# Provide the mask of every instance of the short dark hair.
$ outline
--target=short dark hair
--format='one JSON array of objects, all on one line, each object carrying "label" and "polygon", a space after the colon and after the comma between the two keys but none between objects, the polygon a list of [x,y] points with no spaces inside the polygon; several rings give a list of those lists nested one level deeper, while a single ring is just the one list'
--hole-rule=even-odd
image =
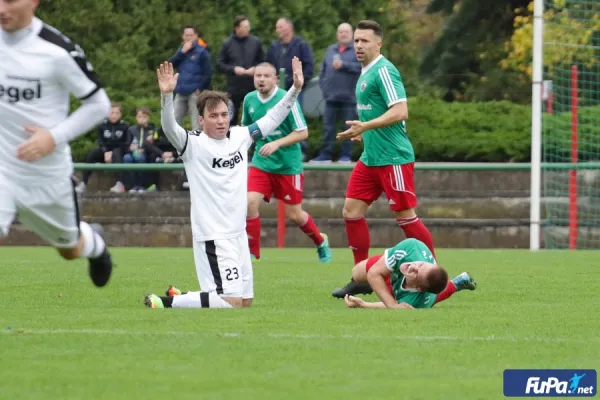
[{"label": "short dark hair", "polygon": [[237,15],[234,20],[233,27],[234,29],[239,27],[242,22],[249,20],[249,18],[245,15]]},{"label": "short dark hair", "polygon": [[118,108],[121,112],[122,108],[122,107],[120,103],[112,101],[111,104],[111,108]]},{"label": "short dark hair", "polygon": [[355,29],[366,30],[372,30],[377,37],[383,38],[383,28],[376,21],[370,20],[362,20],[357,24],[357,28]]},{"label": "short dark hair", "polygon": [[151,112],[149,107],[147,106],[141,106],[136,109],[136,114],[139,113],[141,113],[149,116]]},{"label": "short dark hair", "polygon": [[195,32],[194,33],[198,34],[198,30],[196,26],[194,25],[189,24],[184,26],[183,31],[185,31],[187,29],[191,29]]},{"label": "short dark hair", "polygon": [[205,110],[213,110],[217,107],[219,103],[223,102],[227,107],[228,105],[229,97],[227,93],[219,91],[205,90],[198,96],[197,103],[197,108],[200,116],[203,116]]},{"label": "short dark hair", "polygon": [[439,294],[441,292],[446,288],[448,281],[448,273],[442,268],[438,266],[431,269],[427,275],[426,283],[422,289],[426,292],[435,294]]}]

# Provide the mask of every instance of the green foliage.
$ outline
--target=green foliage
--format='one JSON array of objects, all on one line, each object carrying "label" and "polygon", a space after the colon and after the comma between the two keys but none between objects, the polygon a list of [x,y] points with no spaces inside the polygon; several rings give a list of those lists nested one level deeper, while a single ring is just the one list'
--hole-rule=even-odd
[{"label": "green foliage", "polygon": [[[456,7],[450,8],[450,1],[431,0],[428,11],[450,13],[443,30],[440,35],[425,52],[420,67],[421,76],[430,82],[446,89],[445,100],[477,100],[483,98],[472,94],[483,93],[483,89],[467,91],[470,85],[481,84],[480,77],[488,77],[487,85],[499,88],[507,83],[490,80],[489,70],[496,68],[499,62],[505,58],[507,52],[503,47],[506,40],[512,34],[515,9],[527,5],[529,0],[493,1],[489,2],[477,0],[463,0]],[[519,85],[519,81],[511,81],[512,85],[505,88],[511,90]],[[501,78],[501,74],[493,74],[493,79]],[[505,99],[506,97],[500,94],[494,99]],[[513,94],[520,93],[516,90]]]},{"label": "green foliage", "polygon": [[530,153],[530,129],[531,119],[530,108],[505,101],[473,103],[448,103],[432,98],[409,98],[409,118],[407,122],[407,130],[419,161],[491,162],[518,161],[527,161]]},{"label": "green foliage", "polygon": [[[543,141],[545,162],[571,162],[571,138],[573,125],[571,112],[563,112],[554,115],[544,114],[543,119]],[[600,154],[600,106],[594,106],[592,107],[582,107],[577,110],[578,162],[594,161],[598,161]]]}]

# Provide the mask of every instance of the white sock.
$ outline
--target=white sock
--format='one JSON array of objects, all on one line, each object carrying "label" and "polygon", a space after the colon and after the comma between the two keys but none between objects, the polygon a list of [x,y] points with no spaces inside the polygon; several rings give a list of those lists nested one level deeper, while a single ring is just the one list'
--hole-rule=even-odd
[{"label": "white sock", "polygon": [[187,293],[173,297],[172,308],[233,308],[231,304],[222,299],[216,292],[188,292]]},{"label": "white sock", "polygon": [[89,224],[85,222],[80,222],[80,232],[84,242],[83,245],[80,256],[82,258],[95,258],[100,256],[104,252],[105,246],[104,241],[100,235],[93,231],[93,230]]}]

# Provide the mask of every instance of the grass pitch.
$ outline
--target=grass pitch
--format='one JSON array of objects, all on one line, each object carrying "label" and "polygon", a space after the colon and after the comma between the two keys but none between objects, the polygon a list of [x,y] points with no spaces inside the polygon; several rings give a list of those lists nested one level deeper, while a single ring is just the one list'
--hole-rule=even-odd
[{"label": "grass pitch", "polygon": [[349,249],[334,249],[332,264],[318,264],[315,249],[264,249],[264,259],[254,265],[256,299],[250,310],[145,309],[142,300],[146,292],[162,293],[170,283],[186,290],[198,290],[191,249],[112,249],[117,266],[109,286],[97,290],[87,278],[87,261],[64,262],[49,248],[0,247],[0,271],[5,292],[0,298],[1,399],[257,399],[502,399],[502,373],[506,368],[600,368],[599,306],[600,302],[600,264],[597,252],[538,252],[503,250],[437,250],[438,260],[453,276],[465,270],[471,272],[479,284],[476,292],[462,291],[430,310],[382,310],[346,309],[342,300],[331,298],[331,290],[348,282],[353,261]]}]

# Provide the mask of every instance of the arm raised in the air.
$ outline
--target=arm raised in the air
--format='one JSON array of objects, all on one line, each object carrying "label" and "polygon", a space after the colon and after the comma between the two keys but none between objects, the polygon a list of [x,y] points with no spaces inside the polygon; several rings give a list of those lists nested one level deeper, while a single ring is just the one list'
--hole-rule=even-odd
[{"label": "arm raised in the air", "polygon": [[173,65],[165,61],[157,70],[158,82],[161,93],[161,124],[164,132],[169,141],[175,148],[179,154],[183,153],[189,140],[187,132],[176,122],[174,114],[173,96],[173,92],[177,84],[178,74],[173,75]]}]

